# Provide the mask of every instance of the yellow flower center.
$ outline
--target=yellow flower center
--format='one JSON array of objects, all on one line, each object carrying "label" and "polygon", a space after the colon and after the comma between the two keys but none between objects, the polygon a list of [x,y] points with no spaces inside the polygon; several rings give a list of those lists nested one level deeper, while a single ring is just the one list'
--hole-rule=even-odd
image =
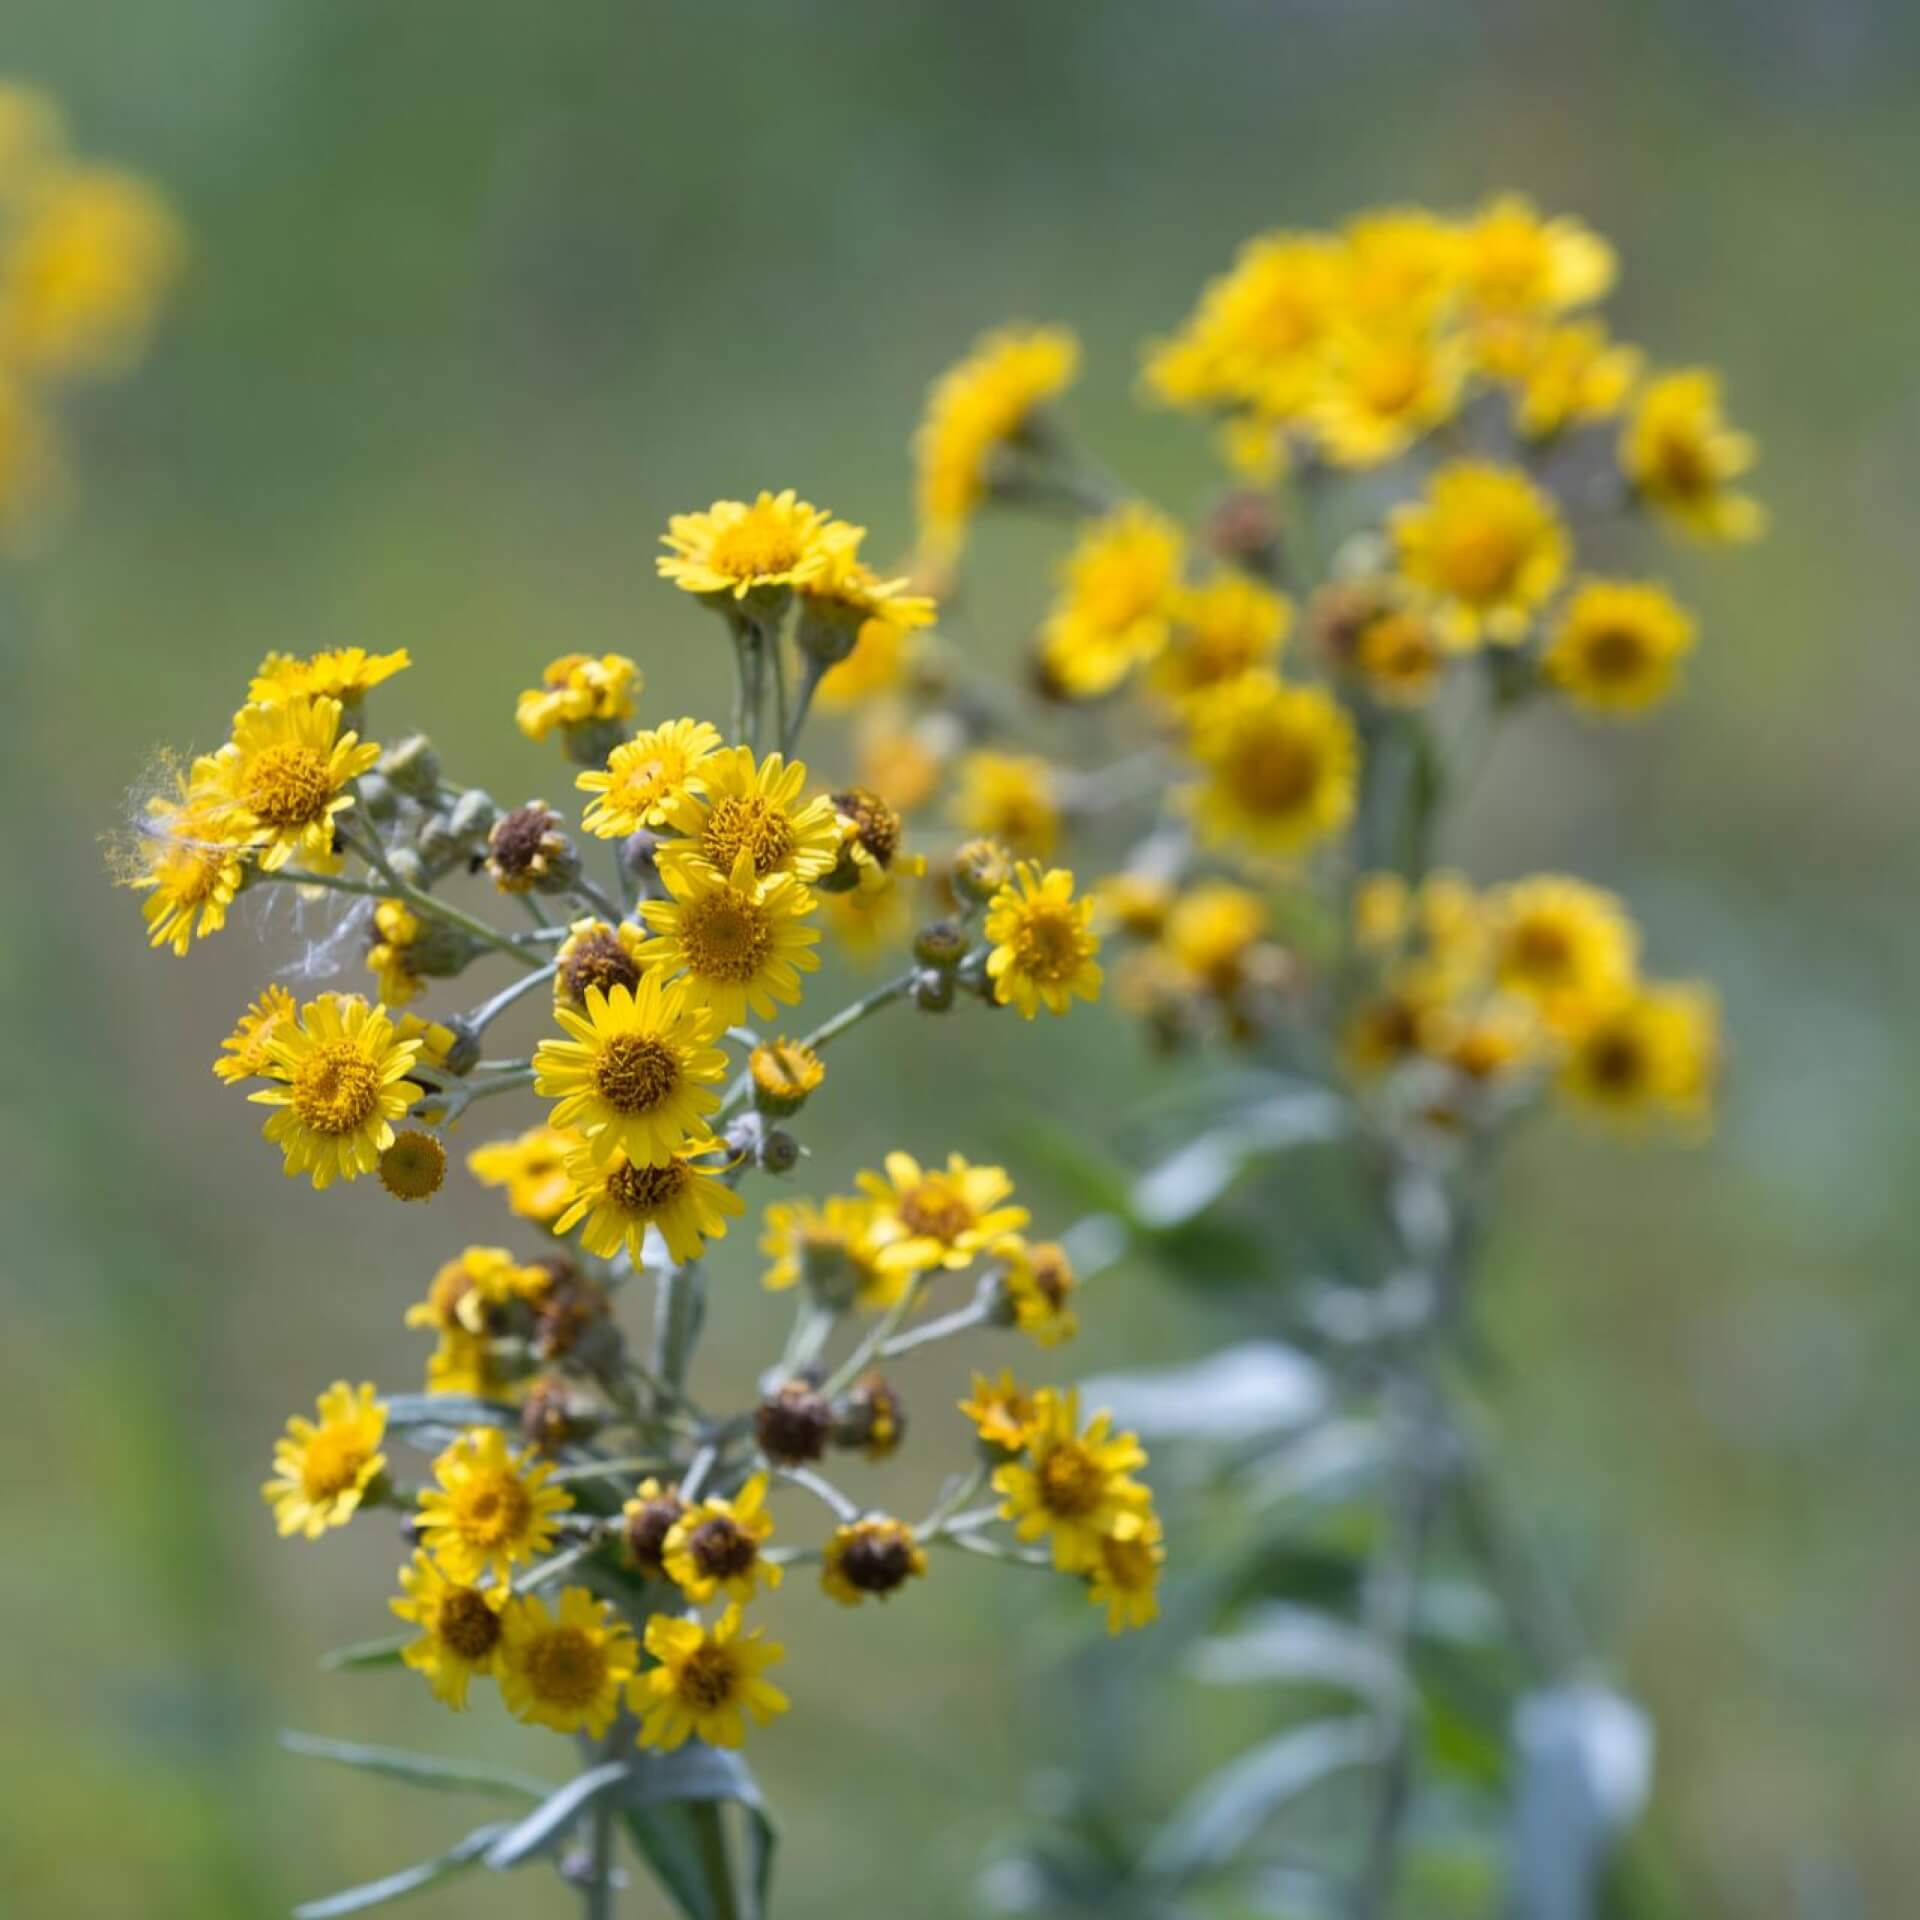
[{"label": "yellow flower center", "polygon": [[468,1587],[452,1587],[442,1599],[435,1614],[434,1630],[436,1637],[460,1659],[477,1663],[491,1653],[499,1640],[501,1628],[499,1616],[480,1592]]},{"label": "yellow flower center", "polygon": [[436,1192],[444,1180],[447,1162],[445,1150],[433,1135],[410,1128],[400,1133],[380,1157],[378,1175],[385,1189],[400,1199],[426,1199]]},{"label": "yellow flower center", "polygon": [[676,1689],[684,1701],[699,1710],[710,1711],[726,1705],[734,1696],[739,1680],[737,1665],[730,1650],[725,1646],[709,1642],[695,1649],[682,1665],[676,1677]]},{"label": "yellow flower center", "polygon": [[532,1500],[519,1479],[509,1474],[492,1474],[469,1481],[458,1494],[454,1513],[459,1532],[471,1543],[484,1549],[498,1547],[521,1536],[532,1515]]},{"label": "yellow flower center", "polygon": [[750,852],[757,873],[764,875],[774,870],[793,850],[795,840],[792,824],[784,812],[759,794],[742,797],[724,796],[712,803],[701,833],[701,852],[723,873],[730,873],[737,855],[743,850]]},{"label": "yellow flower center", "polygon": [[1322,767],[1320,755],[1311,743],[1285,728],[1270,727],[1243,732],[1231,747],[1221,767],[1222,783],[1245,809],[1258,815],[1285,815],[1297,811],[1312,798],[1320,782]]},{"label": "yellow flower center", "polygon": [[538,1634],[528,1644],[523,1655],[526,1677],[533,1692],[544,1702],[565,1707],[585,1707],[595,1700],[607,1679],[607,1660],[595,1637],[577,1626],[562,1625]]},{"label": "yellow flower center", "polygon": [[293,1112],[311,1132],[337,1137],[354,1131],[377,1111],[382,1084],[379,1070],[357,1043],[345,1038],[317,1045],[300,1063],[291,1080]]},{"label": "yellow flower center", "polygon": [[975,1216],[972,1208],[953,1183],[940,1176],[931,1176],[906,1193],[899,1202],[899,1217],[912,1233],[952,1245],[974,1224]]},{"label": "yellow flower center", "polygon": [[1032,978],[1055,983],[1071,979],[1084,956],[1078,916],[1069,908],[1036,903],[1025,910],[1018,926],[1014,929],[1011,942],[1018,970]]},{"label": "yellow flower center", "polygon": [[653,804],[666,789],[682,776],[684,770],[679,758],[656,754],[643,760],[622,765],[618,778],[608,796],[630,810],[643,810]]},{"label": "yellow flower center", "polygon": [[1552,921],[1530,920],[1516,928],[1509,943],[1508,960],[1512,971],[1528,980],[1551,982],[1564,978],[1572,971],[1574,958],[1573,944],[1564,928]]},{"label": "yellow flower center", "polygon": [[1109,1537],[1101,1539],[1100,1548],[1107,1578],[1114,1587],[1125,1592],[1143,1591],[1153,1585],[1156,1571],[1156,1562],[1150,1545],[1142,1539],[1117,1539]]},{"label": "yellow flower center", "polygon": [[1513,524],[1491,517],[1475,517],[1459,521],[1443,530],[1437,549],[1438,570],[1449,589],[1464,599],[1476,601],[1495,599],[1510,586],[1524,558],[1524,537]]},{"label": "yellow flower center", "polygon": [[351,1489],[357,1482],[372,1453],[355,1428],[323,1427],[306,1443],[301,1466],[302,1490],[310,1500],[323,1500],[335,1497]]},{"label": "yellow flower center", "polygon": [[723,888],[687,904],[681,916],[680,937],[690,970],[700,977],[740,985],[755,979],[773,945],[773,920],[764,905]]},{"label": "yellow flower center", "polygon": [[1106,1491],[1107,1475],[1086,1448],[1076,1442],[1067,1442],[1052,1449],[1040,1464],[1038,1479],[1041,1502],[1050,1513],[1066,1519],[1082,1518],[1096,1510]]},{"label": "yellow flower center", "polygon": [[315,746],[285,741],[258,752],[247,771],[241,796],[247,808],[267,825],[281,829],[304,825],[323,817],[334,790],[328,756]]},{"label": "yellow flower center", "polygon": [[804,548],[794,526],[774,507],[757,504],[742,517],[714,534],[707,560],[712,569],[739,581],[789,573],[803,557]]},{"label": "yellow flower center", "polygon": [[1392,416],[1410,409],[1420,398],[1425,376],[1425,359],[1415,347],[1404,346],[1377,350],[1363,362],[1355,383],[1362,402],[1374,414]]},{"label": "yellow flower center", "polygon": [[607,1038],[602,1044],[593,1066],[595,1088],[611,1107],[622,1114],[638,1114],[652,1110],[680,1084],[681,1072],[679,1057],[673,1048],[655,1036],[624,1032]]},{"label": "yellow flower center", "polygon": [[633,1214],[650,1216],[660,1211],[683,1191],[692,1177],[683,1162],[676,1160],[657,1166],[637,1166],[624,1161],[605,1175],[605,1189],[609,1200],[622,1211]]}]

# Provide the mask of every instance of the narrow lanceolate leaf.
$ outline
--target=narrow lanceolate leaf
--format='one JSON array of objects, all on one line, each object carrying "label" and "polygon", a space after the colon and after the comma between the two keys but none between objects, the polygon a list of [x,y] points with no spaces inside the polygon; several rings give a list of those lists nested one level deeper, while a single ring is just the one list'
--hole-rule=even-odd
[{"label": "narrow lanceolate leaf", "polygon": [[416,1635],[400,1634],[361,1642],[335,1649],[322,1656],[319,1663],[324,1671],[350,1671],[389,1667],[401,1664],[403,1650]]},{"label": "narrow lanceolate leaf", "polygon": [[1219,1127],[1200,1135],[1133,1183],[1130,1211],[1146,1227],[1168,1231],[1193,1219],[1213,1203],[1256,1161],[1282,1152],[1339,1139],[1347,1132],[1349,1123],[1345,1104],[1329,1094],[1309,1090],[1261,1102]]},{"label": "narrow lanceolate leaf", "polygon": [[1310,1426],[1326,1412],[1334,1395],[1324,1369],[1305,1355],[1280,1343],[1260,1342],[1233,1347],[1189,1366],[1098,1375],[1082,1383],[1083,1402],[1112,1412],[1118,1425],[1136,1430],[1148,1439],[1238,1441],[1275,1435]]},{"label": "narrow lanceolate leaf", "polygon": [[1213,1685],[1294,1684],[1338,1688],[1379,1706],[1396,1702],[1406,1693],[1406,1676],[1373,1638],[1338,1618],[1305,1606],[1273,1602],[1254,1611],[1234,1631],[1202,1641],[1187,1654],[1186,1665],[1195,1678]]},{"label": "narrow lanceolate leaf", "polygon": [[417,1428],[454,1429],[472,1426],[516,1426],[520,1418],[513,1408],[475,1396],[450,1394],[406,1394],[390,1396],[384,1402],[389,1430],[405,1433]]},{"label": "narrow lanceolate leaf", "polygon": [[486,1853],[485,1864],[494,1870],[506,1870],[555,1845],[595,1799],[619,1786],[629,1772],[627,1760],[610,1760],[583,1773],[549,1794],[539,1807],[509,1828]]},{"label": "narrow lanceolate leaf", "polygon": [[493,1823],[476,1829],[450,1850],[436,1858],[340,1893],[305,1903],[293,1909],[293,1920],[332,1920],[406,1898],[478,1867],[489,1846],[506,1830],[505,1823]]},{"label": "narrow lanceolate leaf", "polygon": [[280,1736],[280,1744],[290,1752],[333,1762],[427,1788],[481,1793],[544,1801],[554,1790],[550,1781],[479,1762],[447,1759],[433,1755],[339,1741],[286,1729]]},{"label": "narrow lanceolate leaf", "polygon": [[[777,1837],[753,1776],[737,1755],[691,1744],[672,1754],[638,1753],[623,1793],[623,1821],[634,1844],[686,1920],[760,1920],[767,1910]],[[745,1825],[745,1860],[737,1859],[727,1831],[726,1810],[729,1802],[739,1806]]]},{"label": "narrow lanceolate leaf", "polygon": [[1242,1754],[1200,1784],[1164,1826],[1147,1849],[1145,1864],[1154,1876],[1178,1883],[1221,1867],[1238,1855],[1275,1814],[1338,1772],[1365,1764],[1377,1756],[1377,1724],[1368,1716],[1298,1726]]}]

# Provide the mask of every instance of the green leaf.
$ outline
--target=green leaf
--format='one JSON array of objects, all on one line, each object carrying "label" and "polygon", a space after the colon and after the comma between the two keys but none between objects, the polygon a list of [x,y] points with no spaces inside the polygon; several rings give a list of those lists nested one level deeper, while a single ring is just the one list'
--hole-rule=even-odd
[{"label": "green leaf", "polygon": [[1327,1413],[1332,1397],[1330,1381],[1321,1365],[1294,1349],[1276,1342],[1247,1342],[1179,1367],[1104,1374],[1081,1383],[1084,1403],[1111,1411],[1118,1425],[1138,1431],[1149,1440],[1193,1440],[1240,1442],[1303,1430]]},{"label": "green leaf", "polygon": [[408,1633],[351,1644],[332,1650],[320,1658],[319,1665],[326,1671],[354,1671],[395,1666],[401,1664],[403,1651],[416,1636]]},{"label": "green leaf", "polygon": [[279,1742],[289,1752],[330,1761],[415,1785],[442,1790],[487,1793],[544,1801],[555,1789],[550,1781],[477,1762],[452,1760],[408,1751],[346,1742],[284,1729]]},{"label": "green leaf", "polygon": [[[767,1910],[777,1837],[752,1774],[738,1756],[693,1742],[670,1755],[641,1751],[630,1766],[622,1817],[633,1842],[687,1920],[760,1920]],[[725,1809],[730,1801],[738,1806],[745,1825],[746,1861],[742,1876],[729,1843]]]},{"label": "green leaf", "polygon": [[478,1867],[486,1851],[506,1829],[506,1823],[493,1823],[474,1830],[453,1848],[434,1859],[345,1891],[300,1905],[293,1910],[293,1920],[331,1920],[408,1897]]},{"label": "green leaf", "polygon": [[1189,1142],[1133,1182],[1130,1213],[1153,1230],[1166,1230],[1185,1225],[1223,1196],[1248,1167],[1269,1156],[1344,1138],[1351,1128],[1348,1106],[1335,1096],[1315,1090],[1292,1093],[1261,1102]]},{"label": "green leaf", "polygon": [[623,1758],[602,1763],[554,1790],[534,1811],[513,1825],[487,1852],[484,1864],[495,1870],[509,1869],[556,1843],[594,1799],[616,1787],[628,1775],[628,1762]]},{"label": "green leaf", "polygon": [[461,1429],[474,1426],[518,1426],[519,1416],[513,1407],[475,1396],[451,1394],[400,1394],[384,1400],[388,1429],[402,1434],[417,1429]]}]

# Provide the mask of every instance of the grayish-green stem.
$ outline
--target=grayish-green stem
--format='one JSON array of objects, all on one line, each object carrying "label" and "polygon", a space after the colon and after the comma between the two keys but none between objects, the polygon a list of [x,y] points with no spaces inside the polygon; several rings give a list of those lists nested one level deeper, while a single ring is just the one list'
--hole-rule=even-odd
[{"label": "grayish-green stem", "polygon": [[790,760],[796,749],[820,681],[827,669],[819,659],[809,653],[803,656],[800,681],[792,713],[783,725],[780,738],[782,751]]},{"label": "grayish-green stem", "polygon": [[703,1312],[702,1278],[697,1261],[681,1265],[670,1265],[661,1276],[656,1301],[652,1372],[676,1396],[683,1388]]},{"label": "grayish-green stem", "polygon": [[511,983],[468,1015],[468,1023],[477,1032],[483,1032],[490,1023],[518,1000],[553,978],[557,963],[548,962],[519,980]]},{"label": "grayish-green stem", "polygon": [[[583,1920],[610,1920],[614,1912],[615,1880],[614,1871],[615,1823],[618,1792],[602,1792],[594,1798],[589,1816],[588,1851],[585,1879],[581,1883]],[[615,1745],[620,1729],[617,1723],[608,1743],[607,1758],[618,1757]]]}]

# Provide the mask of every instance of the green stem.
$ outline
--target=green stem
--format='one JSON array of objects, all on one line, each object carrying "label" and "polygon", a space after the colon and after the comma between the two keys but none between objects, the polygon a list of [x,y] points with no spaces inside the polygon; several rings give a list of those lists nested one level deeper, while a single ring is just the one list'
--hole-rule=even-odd
[{"label": "green stem", "polygon": [[[618,1793],[602,1792],[594,1799],[589,1818],[589,1851],[586,1877],[581,1888],[584,1920],[612,1920],[615,1896],[614,1875],[614,1820]],[[615,1751],[610,1740],[608,1752],[612,1758]]]},{"label": "green stem", "polygon": [[673,1394],[682,1392],[703,1311],[702,1281],[697,1262],[670,1266],[661,1277],[657,1296],[652,1371]]},{"label": "green stem", "polygon": [[365,839],[343,830],[343,840],[379,871],[389,893],[417,911],[461,929],[489,948],[508,954],[523,966],[536,967],[541,963],[525,951],[512,936],[407,882],[394,870],[376,836]]},{"label": "green stem", "polygon": [[550,962],[539,966],[537,970],[510,984],[483,1004],[468,1016],[468,1023],[476,1033],[483,1032],[489,1024],[515,1002],[551,979],[556,971],[556,963]]},{"label": "green stem", "polygon": [[793,757],[810,711],[815,693],[827,669],[823,663],[810,653],[803,658],[800,684],[791,716],[781,730],[782,753],[789,759]]},{"label": "green stem", "polygon": [[786,752],[789,729],[788,692],[784,644],[781,629],[777,627],[771,630],[762,629],[762,648],[771,661],[774,696],[774,738]]},{"label": "green stem", "polygon": [[845,1389],[882,1351],[910,1314],[924,1292],[925,1276],[917,1276],[903,1291],[900,1297],[876,1321],[869,1331],[820,1389],[823,1395],[830,1399]]}]

